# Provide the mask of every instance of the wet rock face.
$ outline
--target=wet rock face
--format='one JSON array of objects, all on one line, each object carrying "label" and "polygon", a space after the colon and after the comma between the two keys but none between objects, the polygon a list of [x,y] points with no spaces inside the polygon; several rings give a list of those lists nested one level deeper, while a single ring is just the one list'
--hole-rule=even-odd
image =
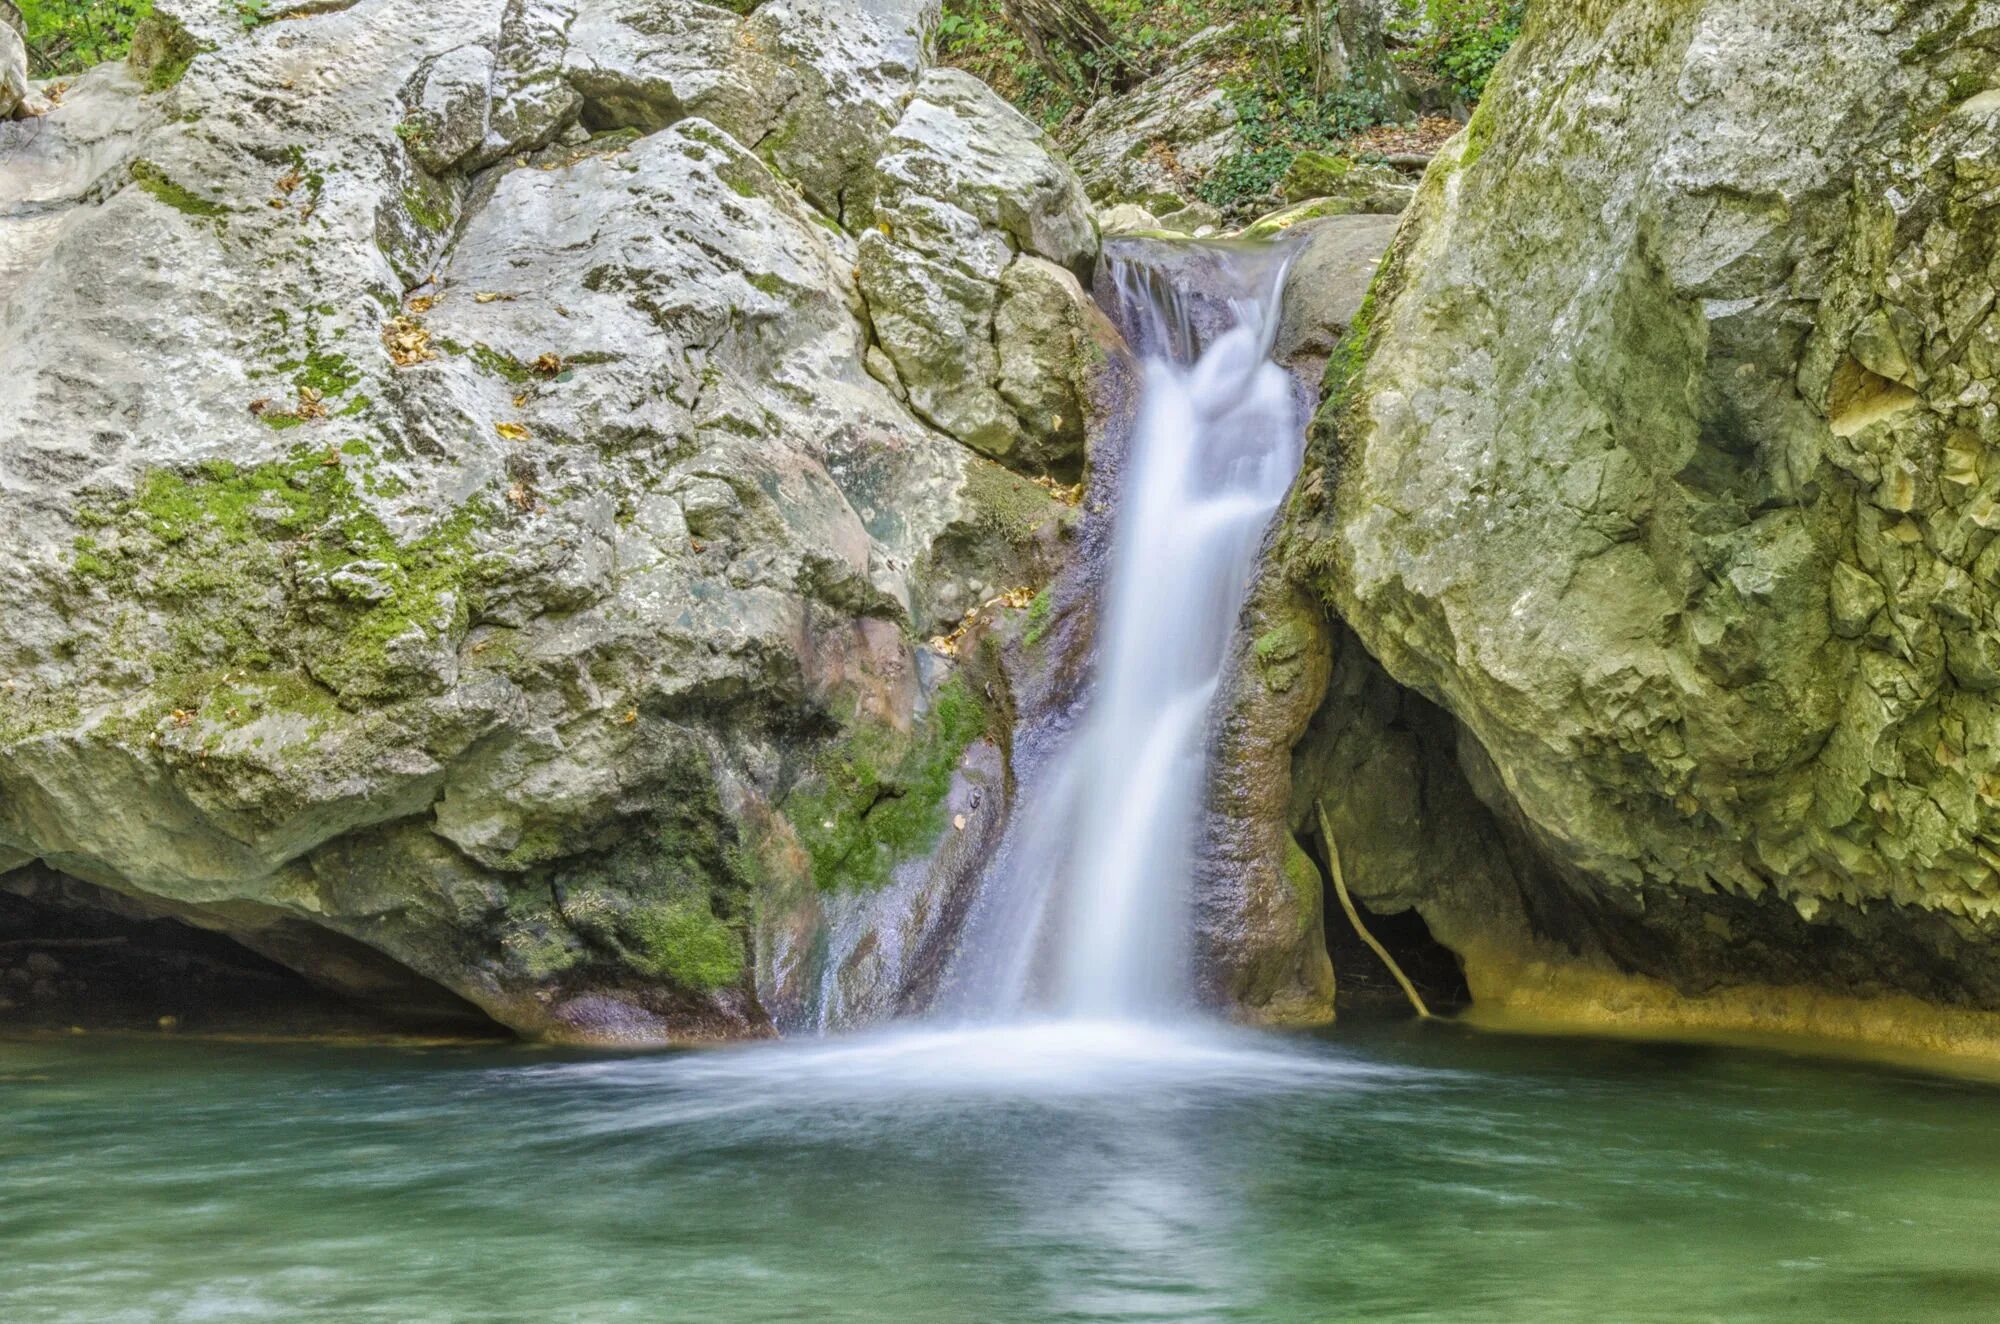
[{"label": "wet rock face", "polygon": [[[1320,604],[1285,578],[1279,558],[1268,563],[1251,595],[1237,633],[1214,718],[1214,766],[1194,873],[1195,925],[1202,993],[1208,1002],[1248,1021],[1305,1026],[1333,1019],[1335,974],[1326,951],[1323,873],[1300,844],[1315,832],[1311,804],[1297,804],[1297,787],[1319,782],[1310,734],[1324,725],[1330,672],[1356,648],[1336,649]],[[1376,264],[1394,232],[1393,217],[1340,216],[1303,222],[1296,230],[1274,356],[1298,376],[1304,394],[1357,313]],[[1185,258],[1178,280],[1184,288],[1202,289],[1202,249]]]},{"label": "wet rock face", "polygon": [[776,874],[814,868],[800,804],[853,806],[826,786],[857,741],[885,761],[893,789],[933,796],[886,831],[836,820],[890,865],[930,851],[954,760],[985,721],[962,713],[942,746],[935,714],[953,668],[917,647],[981,601],[1048,576],[1063,556],[1061,507],[907,406],[929,379],[876,371],[888,336],[855,279],[876,200],[951,199],[1010,259],[953,279],[1007,324],[994,393],[1046,413],[1089,365],[1067,340],[1032,372],[1065,272],[1010,275],[1016,246],[1064,269],[1087,265],[1096,236],[1058,171],[1026,193],[998,166],[1033,129],[988,106],[915,181],[891,136],[923,103],[925,3],[766,3],[746,18],[706,5],[470,0],[415,6],[366,1],[240,32],[193,5],[159,7],[215,50],[86,74],[37,125],[0,125],[0,766],[0,870],[30,861],[244,937],[294,922],[353,939],[525,1032],[592,1040],[762,1033],[751,928]]},{"label": "wet rock face", "polygon": [[[1442,704],[1467,731],[1470,781],[1541,859],[1552,888],[1527,906],[1540,932],[1691,988],[1735,981],[1808,982],[1994,1008],[2000,713],[1992,653],[2000,482],[1993,184],[2000,32],[1993,14],[1926,5],[1895,12],[1711,0],[1687,7],[1633,2],[1534,18],[1475,118],[1432,167],[1356,332],[1337,355],[1284,555],[1396,679]],[[1829,953],[1859,937],[1877,957],[1867,970]]]}]

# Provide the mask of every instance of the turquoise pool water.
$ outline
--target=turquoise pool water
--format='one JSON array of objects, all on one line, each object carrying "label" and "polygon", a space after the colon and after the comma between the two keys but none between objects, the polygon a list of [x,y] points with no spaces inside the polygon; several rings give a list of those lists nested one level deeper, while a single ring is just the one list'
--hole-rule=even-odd
[{"label": "turquoise pool water", "polygon": [[0,1043],[0,1321],[335,1320],[1009,1321],[1013,1320],[1532,1321],[1992,1321],[2000,1318],[2000,1088],[1893,1069],[1730,1049],[1488,1036],[1449,1026],[1390,1028],[1318,1039],[1070,1024],[621,1058],[506,1047],[282,1046],[89,1037]]}]

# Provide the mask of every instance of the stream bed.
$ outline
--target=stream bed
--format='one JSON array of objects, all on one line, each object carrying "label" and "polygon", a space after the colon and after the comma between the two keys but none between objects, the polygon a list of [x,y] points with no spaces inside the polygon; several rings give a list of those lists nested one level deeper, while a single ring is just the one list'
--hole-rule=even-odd
[{"label": "stream bed", "polygon": [[2000,1087],[1888,1067],[1729,1048],[1487,1035],[1448,1025],[1379,1027],[1319,1038],[1074,1022],[623,1057],[497,1046],[278,1045],[91,1036],[0,1042],[0,1320],[738,1321],[1317,1320],[1413,1321],[1990,1321],[2000,1316]]}]

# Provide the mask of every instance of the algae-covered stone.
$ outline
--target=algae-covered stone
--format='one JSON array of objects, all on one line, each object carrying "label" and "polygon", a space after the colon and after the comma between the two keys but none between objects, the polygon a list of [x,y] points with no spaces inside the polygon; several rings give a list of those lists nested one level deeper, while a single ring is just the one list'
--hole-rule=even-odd
[{"label": "algae-covered stone", "polygon": [[1535,12],[1476,115],[1433,164],[1371,296],[1334,361],[1289,539],[1290,566],[1344,616],[1393,677],[1441,703],[1466,728],[1474,783],[1558,879],[1529,901],[1536,926],[1583,952],[1696,989],[1737,982],[1794,982],[1997,1008],[2000,722],[1981,641],[1992,632],[1996,415],[1989,290],[1999,233],[1991,217],[1998,18],[1983,10],[1870,11],[1833,4],[1627,3]]},{"label": "algae-covered stone", "polygon": [[1416,194],[1416,184],[1391,167],[1318,151],[1298,152],[1278,187],[1288,204],[1322,199],[1318,214],[1365,213],[1399,214]]}]

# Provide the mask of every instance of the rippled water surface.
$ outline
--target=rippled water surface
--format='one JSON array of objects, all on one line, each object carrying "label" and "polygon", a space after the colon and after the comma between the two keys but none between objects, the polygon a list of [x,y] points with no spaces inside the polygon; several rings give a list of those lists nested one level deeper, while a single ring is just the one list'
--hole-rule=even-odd
[{"label": "rippled water surface", "polygon": [[0,1044],[0,1320],[960,1321],[1063,1320],[1730,1321],[1994,1321],[2000,1307],[2000,1090],[1908,1072],[1731,1050],[1486,1037],[1449,1027],[1297,1040],[1085,1024],[754,1047],[659,1057],[585,1057],[524,1049],[287,1047],[84,1039]]}]

